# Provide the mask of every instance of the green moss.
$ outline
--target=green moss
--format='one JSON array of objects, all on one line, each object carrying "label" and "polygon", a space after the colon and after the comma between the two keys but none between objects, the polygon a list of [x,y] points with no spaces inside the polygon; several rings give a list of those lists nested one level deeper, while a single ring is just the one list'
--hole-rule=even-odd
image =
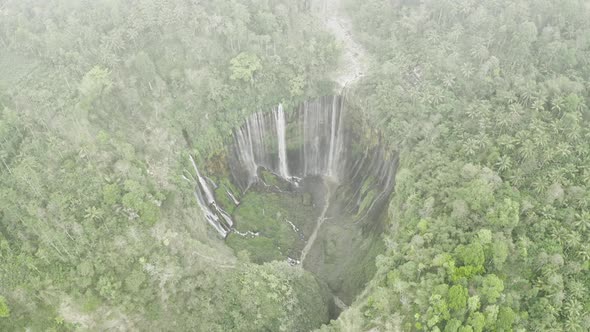
[{"label": "green moss", "polygon": [[216,189],[214,194],[215,194],[216,201],[224,210],[230,214],[232,214],[233,213],[235,209],[235,205],[232,201],[230,197],[228,197],[226,190],[222,187],[221,186]]},{"label": "green moss", "polygon": [[269,186],[277,188],[282,191],[286,191],[289,190],[290,183],[270,172],[266,170],[261,170],[260,175],[265,184]]},{"label": "green moss", "polygon": [[[247,193],[242,199],[240,206],[235,210],[234,215],[237,231],[244,233],[249,232],[258,233],[258,236],[243,236],[233,233],[227,238],[226,243],[237,252],[245,249],[249,254],[252,261],[258,263],[262,263],[274,260],[283,260],[288,257],[297,258],[305,244],[302,235],[315,222],[318,213],[312,206],[301,206],[302,194],[288,193],[265,192],[253,190]],[[300,231],[296,232],[289,222],[293,223]]]},{"label": "green moss", "polygon": [[227,192],[231,192],[239,201],[240,197],[240,193],[231,182],[227,177],[214,178],[219,187],[215,191],[215,198],[218,204],[226,211],[230,214],[233,214],[236,207],[235,203],[233,201],[229,196]]},{"label": "green moss", "polygon": [[274,175],[270,172],[266,170],[262,170],[260,173],[260,175],[263,181],[266,185],[273,186],[279,186],[279,179]]}]

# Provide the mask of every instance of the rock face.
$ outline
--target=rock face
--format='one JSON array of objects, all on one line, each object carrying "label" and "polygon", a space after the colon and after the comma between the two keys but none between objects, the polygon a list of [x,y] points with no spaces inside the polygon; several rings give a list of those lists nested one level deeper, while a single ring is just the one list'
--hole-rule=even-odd
[{"label": "rock face", "polygon": [[[395,171],[397,164],[394,153],[385,149],[379,142],[370,144],[361,142],[363,136],[358,127],[346,114],[344,96],[328,96],[305,102],[288,114],[280,106],[267,113],[256,113],[250,116],[242,126],[234,130],[229,162],[233,181],[244,192],[254,183],[258,181],[258,168],[264,168],[286,180],[296,184],[300,179],[313,176],[325,178],[339,185],[348,187],[350,201],[347,208],[354,212],[362,206],[369,212],[377,202],[387,199],[393,188]],[[363,199],[371,192],[370,201]]]},{"label": "rock face", "polygon": [[[335,192],[345,203],[342,208],[361,219],[369,215],[387,200],[393,189],[397,163],[396,154],[388,150],[377,141],[365,142],[357,124],[347,116],[345,108],[345,98],[341,96],[327,96],[303,103],[290,112],[286,112],[280,104],[269,112],[259,112],[251,115],[243,125],[234,130],[232,143],[228,148],[228,160],[233,184],[243,192],[247,191],[254,183],[265,180],[260,178],[260,169],[267,170],[296,187],[302,179],[312,177],[324,178],[337,185]],[[214,195],[193,161],[196,183],[196,195],[209,223],[224,237],[233,229],[233,220],[216,202]]]},{"label": "rock face", "polygon": [[[380,237],[381,214],[394,189],[398,154],[382,144],[378,134],[364,132],[356,112],[347,112],[345,96],[324,96],[307,102],[287,111],[280,105],[268,112],[255,113],[246,119],[242,126],[235,128],[227,149],[227,161],[231,177],[224,175],[226,184],[235,189],[236,197],[219,204],[207,179],[193,163],[196,174],[197,198],[209,222],[234,250],[248,252],[250,259],[260,264],[275,260],[286,260],[289,264],[301,266],[325,282],[336,302],[331,317],[335,317],[342,308],[351,303],[374,273],[374,259],[384,249]],[[230,217],[223,208],[230,210],[232,204],[238,206]]]}]

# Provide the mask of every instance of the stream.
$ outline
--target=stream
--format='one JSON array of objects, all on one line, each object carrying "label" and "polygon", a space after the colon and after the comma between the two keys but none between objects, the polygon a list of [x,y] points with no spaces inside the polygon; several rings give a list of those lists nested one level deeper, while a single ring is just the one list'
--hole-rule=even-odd
[{"label": "stream", "polygon": [[330,185],[327,180],[324,179],[323,181],[326,188],[325,199],[323,209],[316,222],[316,225],[313,232],[308,239],[306,244],[301,253],[300,260],[302,266],[309,251],[312,247],[317,237],[318,232],[326,218],[326,216],[329,206],[331,196],[331,192]]}]

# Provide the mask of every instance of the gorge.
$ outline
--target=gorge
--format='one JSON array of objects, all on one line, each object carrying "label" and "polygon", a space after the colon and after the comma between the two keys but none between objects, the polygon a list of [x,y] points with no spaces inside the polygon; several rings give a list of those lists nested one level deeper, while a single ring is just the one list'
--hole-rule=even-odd
[{"label": "gorge", "polygon": [[[370,275],[364,275],[349,286],[345,280],[351,269],[361,273],[362,264],[352,264],[352,260],[371,261],[377,253],[375,249],[380,241],[378,232],[381,213],[394,188],[398,155],[381,144],[379,139],[368,140],[363,132],[358,112],[347,112],[346,96],[327,96],[308,101],[288,111],[280,104],[269,112],[257,112],[248,117],[242,126],[235,128],[227,146],[226,167],[215,174],[206,174],[228,185],[223,188],[206,179],[191,156],[194,174],[187,174],[186,179],[193,179],[197,201],[210,225],[236,251],[247,250],[254,261],[260,263],[276,259],[288,260],[293,265],[301,265],[315,274],[327,283],[331,290],[349,304]],[[258,221],[276,208],[267,206],[272,199],[275,205],[283,206],[286,201],[292,201],[290,208],[279,209],[266,226]],[[266,197],[252,205],[251,198],[259,195]],[[241,211],[256,210],[246,216]],[[292,210],[307,211],[299,215]],[[277,227],[271,223],[282,223],[283,227]],[[276,251],[276,255],[269,255],[269,251]]]},{"label": "gorge", "polygon": [[226,184],[221,188],[202,177],[192,156],[191,163],[194,169],[193,181],[196,199],[207,221],[235,252],[246,251],[251,260],[259,264],[274,260],[286,260],[292,265],[301,266],[312,273],[326,284],[333,298],[330,314],[332,318],[352,302],[375,272],[374,259],[384,249],[380,232],[384,223],[383,211],[394,189],[398,153],[382,144],[380,135],[366,133],[360,113],[346,98],[346,87],[361,77],[367,68],[364,50],[351,37],[351,21],[341,14],[340,1],[326,1],[318,11],[325,13],[324,25],[344,48],[341,63],[333,78],[341,93],[309,100],[286,111],[281,103],[267,112],[261,111],[251,114],[240,127],[234,128],[232,136],[226,141],[225,170],[216,169],[209,175]]}]

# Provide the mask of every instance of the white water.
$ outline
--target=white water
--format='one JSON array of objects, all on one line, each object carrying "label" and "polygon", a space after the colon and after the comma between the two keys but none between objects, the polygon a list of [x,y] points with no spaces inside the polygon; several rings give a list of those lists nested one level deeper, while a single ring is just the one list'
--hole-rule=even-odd
[{"label": "white water", "polygon": [[233,201],[234,205],[238,206],[240,203],[240,201],[236,199],[236,197],[230,192],[232,191],[226,190],[226,192],[230,199]]},{"label": "white water", "polygon": [[190,156],[190,159],[196,174],[197,178],[198,181],[201,188],[205,194],[206,201],[209,205],[215,202],[215,200],[211,191],[205,179],[202,177],[192,156]]},{"label": "white water", "polygon": [[[226,237],[233,226],[233,221],[230,215],[218,206],[215,200],[214,196],[205,179],[200,173],[192,155],[189,158],[194,169],[197,179],[194,194],[197,200],[199,206],[208,222],[222,237]],[[185,179],[192,183],[189,179],[185,177]]]},{"label": "white water", "polygon": [[290,181],[290,177],[287,163],[286,142],[286,125],[284,113],[282,104],[279,104],[277,111],[275,113],[275,118],[276,126],[278,141],[278,149],[279,169],[279,173],[281,177]]},{"label": "white water", "polygon": [[343,101],[339,108],[335,101],[333,104],[331,129],[330,152],[329,150],[328,168],[327,173],[333,180],[338,181],[341,174],[341,158],[343,154],[344,134],[344,125],[343,121],[345,106]]},{"label": "white water", "polygon": [[227,236],[228,232],[221,225],[219,221],[219,217],[210,209],[202,199],[198,192],[199,191],[197,187],[194,193],[197,200],[198,204],[202,211],[209,224],[224,238]]},{"label": "white water", "polygon": [[334,170],[333,172],[334,156],[335,147],[336,135],[336,131],[337,133],[336,126],[337,120],[336,113],[334,109],[335,105],[335,103],[334,102],[332,106],[332,110],[331,131],[330,148],[329,152],[328,169],[328,175],[333,176]]},{"label": "white water", "polygon": [[[234,183],[244,192],[255,182],[261,181],[258,177],[258,169],[262,167],[287,181],[296,182],[309,176],[318,176],[337,185],[346,183],[350,189],[345,209],[352,214],[358,213],[359,221],[367,216],[388,197],[393,188],[397,161],[378,144],[372,147],[365,147],[365,153],[354,151],[352,147],[364,148],[354,141],[359,139],[349,128],[355,126],[346,122],[343,96],[329,96],[305,102],[293,111],[288,122],[282,104],[267,113],[260,112],[251,115],[242,126],[234,130],[234,142],[229,160],[229,165]],[[215,185],[200,173],[194,159],[190,157],[196,175],[190,174],[196,184],[196,194],[207,219],[224,238],[232,229],[234,224],[232,218],[217,204],[211,186]],[[375,196],[370,202],[362,203],[369,191]],[[237,206],[240,202],[229,192],[226,192]],[[367,208],[363,211],[358,211],[361,205]]]},{"label": "white water", "polygon": [[[248,117],[244,125],[234,131],[233,161],[230,165],[234,176],[242,190],[248,189],[252,183],[258,181],[257,168],[262,167],[291,182],[307,176],[329,176],[334,181],[338,181],[344,167],[345,141],[343,98],[338,96],[330,96],[303,103],[301,107],[296,109],[290,122],[286,122],[286,115],[282,104],[268,113],[258,112]],[[298,153],[289,153],[287,143],[292,141],[299,142],[302,150]],[[298,126],[301,130],[287,133],[288,125]],[[296,160],[289,160],[292,155]]]}]

